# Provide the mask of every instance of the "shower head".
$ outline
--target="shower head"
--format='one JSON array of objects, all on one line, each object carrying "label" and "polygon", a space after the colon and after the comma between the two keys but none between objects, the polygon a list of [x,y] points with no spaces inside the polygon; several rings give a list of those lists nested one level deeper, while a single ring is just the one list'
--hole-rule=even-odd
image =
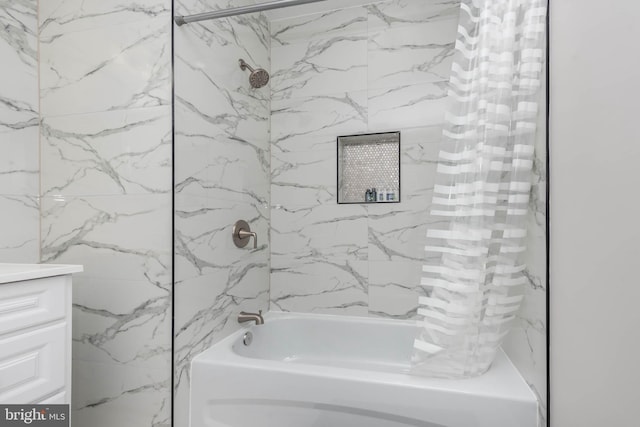
[{"label": "shower head", "polygon": [[250,71],[250,75],[249,79],[250,83],[253,88],[262,88],[268,83],[270,78],[269,74],[266,70],[259,68],[255,70],[242,59],[239,60],[240,67],[243,71],[247,69]]}]

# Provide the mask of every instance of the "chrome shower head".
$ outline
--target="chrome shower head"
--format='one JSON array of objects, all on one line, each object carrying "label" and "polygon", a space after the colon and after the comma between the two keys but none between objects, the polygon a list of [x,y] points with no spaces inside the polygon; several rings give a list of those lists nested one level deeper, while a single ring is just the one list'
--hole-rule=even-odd
[{"label": "chrome shower head", "polygon": [[270,78],[269,73],[265,70],[260,68],[255,70],[242,59],[239,60],[240,67],[243,71],[247,69],[250,71],[250,75],[249,79],[250,83],[253,88],[262,88],[268,83]]}]

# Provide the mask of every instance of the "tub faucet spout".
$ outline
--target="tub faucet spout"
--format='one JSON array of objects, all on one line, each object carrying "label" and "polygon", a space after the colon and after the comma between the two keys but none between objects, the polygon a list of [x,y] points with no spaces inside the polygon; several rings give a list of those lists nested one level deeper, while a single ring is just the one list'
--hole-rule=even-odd
[{"label": "tub faucet spout", "polygon": [[238,316],[238,323],[243,323],[247,322],[254,321],[256,325],[262,325],[264,324],[264,320],[262,314],[262,310],[260,310],[259,313],[240,312]]}]

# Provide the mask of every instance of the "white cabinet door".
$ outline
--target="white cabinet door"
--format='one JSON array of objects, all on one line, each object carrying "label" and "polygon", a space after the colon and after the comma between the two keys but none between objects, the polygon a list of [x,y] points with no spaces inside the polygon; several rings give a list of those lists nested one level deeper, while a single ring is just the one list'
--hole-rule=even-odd
[{"label": "white cabinet door", "polygon": [[65,370],[67,357],[68,359],[66,338],[67,326],[65,322],[0,339],[0,402],[8,404],[25,404],[39,401],[42,397],[63,389],[67,375]]},{"label": "white cabinet door", "polygon": [[6,284],[2,285],[0,289],[0,335],[58,319],[64,319],[68,303],[66,299],[66,283],[72,279],[66,276],[60,276]]}]

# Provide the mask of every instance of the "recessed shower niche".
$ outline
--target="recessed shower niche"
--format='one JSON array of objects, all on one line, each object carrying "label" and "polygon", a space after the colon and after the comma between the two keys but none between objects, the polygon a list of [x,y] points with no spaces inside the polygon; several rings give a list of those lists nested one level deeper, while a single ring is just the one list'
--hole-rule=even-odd
[{"label": "recessed shower niche", "polygon": [[337,169],[338,191],[338,204],[369,203],[400,203],[400,132],[381,133],[341,136],[337,138]]}]

